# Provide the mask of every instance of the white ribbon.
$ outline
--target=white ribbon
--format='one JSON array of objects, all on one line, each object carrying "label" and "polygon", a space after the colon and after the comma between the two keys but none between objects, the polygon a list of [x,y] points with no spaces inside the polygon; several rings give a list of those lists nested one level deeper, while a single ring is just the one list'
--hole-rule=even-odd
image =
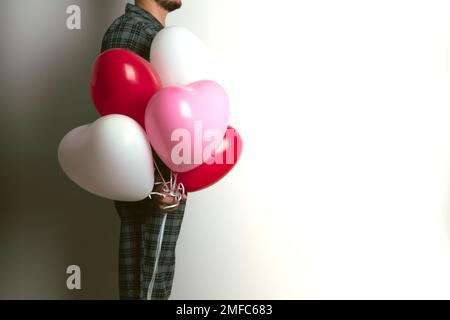
[{"label": "white ribbon", "polygon": [[166,182],[162,174],[155,161],[154,160],[154,164],[162,181],[154,184],[157,185],[163,184],[161,192],[151,192],[149,196],[151,198],[152,195],[156,195],[160,196],[164,198],[167,196],[174,198],[175,202],[174,204],[168,205],[162,208],[164,210],[174,209],[178,207],[181,201],[185,195],[185,186],[181,183],[177,183],[177,174],[170,171],[170,181]]},{"label": "white ribbon", "polygon": [[[178,207],[185,194],[185,189],[183,184],[176,181],[177,175],[171,172],[170,177],[170,181],[166,182],[157,165],[155,161],[154,162],[155,166],[162,181],[154,184],[157,185],[164,184],[160,192],[151,192],[149,196],[150,200],[152,195],[157,195],[163,197],[170,196],[175,199],[175,203],[171,205],[167,205],[161,209],[166,210],[174,209]],[[147,292],[147,300],[151,300],[155,282],[162,245],[164,233],[165,226],[167,218],[167,213],[164,213],[162,222],[158,237],[157,244],[156,252],[155,263],[152,276]]]}]

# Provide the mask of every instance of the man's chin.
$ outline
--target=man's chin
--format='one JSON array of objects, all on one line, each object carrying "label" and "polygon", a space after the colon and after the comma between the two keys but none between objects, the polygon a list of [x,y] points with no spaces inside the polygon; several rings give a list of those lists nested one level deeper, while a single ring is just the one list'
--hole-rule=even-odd
[{"label": "man's chin", "polygon": [[155,0],[162,8],[169,12],[171,12],[178,9],[182,6],[182,0]]}]

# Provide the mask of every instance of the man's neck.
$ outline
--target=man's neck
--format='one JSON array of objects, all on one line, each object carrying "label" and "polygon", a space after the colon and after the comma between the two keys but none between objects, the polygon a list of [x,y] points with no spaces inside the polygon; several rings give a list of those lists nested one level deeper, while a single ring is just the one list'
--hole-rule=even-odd
[{"label": "man's neck", "polygon": [[137,2],[136,0],[136,5],[144,10],[148,12],[153,16],[165,27],[166,17],[168,13],[168,12],[160,6],[160,5],[153,1],[141,1]]}]

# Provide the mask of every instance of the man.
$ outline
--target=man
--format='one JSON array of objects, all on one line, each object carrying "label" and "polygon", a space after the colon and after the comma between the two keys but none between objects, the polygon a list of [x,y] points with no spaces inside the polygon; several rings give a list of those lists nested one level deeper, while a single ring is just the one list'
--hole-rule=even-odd
[{"label": "man", "polygon": [[[119,286],[121,299],[168,299],[171,292],[175,266],[175,249],[183,218],[186,202],[184,198],[178,207],[171,211],[164,209],[174,203],[175,199],[170,196],[162,197],[154,196],[139,202],[115,202],[116,209],[121,219],[121,228],[119,258]],[[102,52],[112,48],[123,48],[134,52],[149,61],[151,43],[156,34],[164,28],[166,16],[170,12],[180,8],[182,4],[181,0],[136,0],[135,5],[127,4],[125,14],[115,20],[104,36],[102,44]],[[154,153],[155,163],[162,172],[165,180],[169,179],[170,172]],[[155,170],[155,178],[159,176]]]}]

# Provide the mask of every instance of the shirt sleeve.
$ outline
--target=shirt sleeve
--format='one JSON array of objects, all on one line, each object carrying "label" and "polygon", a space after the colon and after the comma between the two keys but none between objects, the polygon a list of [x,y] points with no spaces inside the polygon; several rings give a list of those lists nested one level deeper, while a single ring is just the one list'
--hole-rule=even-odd
[{"label": "shirt sleeve", "polygon": [[102,42],[101,52],[114,48],[120,48],[129,50],[137,54],[143,58],[149,61],[151,43],[155,34],[143,24],[139,22],[132,21],[126,22],[120,22],[110,28],[105,35]]}]

